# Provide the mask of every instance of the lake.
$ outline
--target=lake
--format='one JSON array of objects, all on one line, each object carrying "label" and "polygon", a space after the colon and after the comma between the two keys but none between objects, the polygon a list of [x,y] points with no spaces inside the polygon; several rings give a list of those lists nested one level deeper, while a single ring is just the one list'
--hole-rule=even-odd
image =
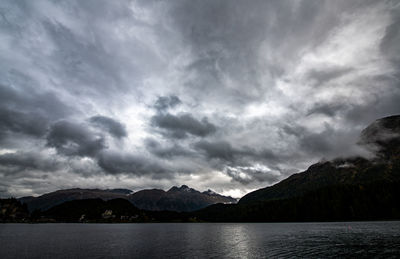
[{"label": "lake", "polygon": [[130,224],[0,224],[0,258],[152,258],[272,258],[301,257],[312,258],[351,257],[364,258],[373,256],[380,258],[400,258],[400,222],[350,222],[328,223],[178,223]]}]

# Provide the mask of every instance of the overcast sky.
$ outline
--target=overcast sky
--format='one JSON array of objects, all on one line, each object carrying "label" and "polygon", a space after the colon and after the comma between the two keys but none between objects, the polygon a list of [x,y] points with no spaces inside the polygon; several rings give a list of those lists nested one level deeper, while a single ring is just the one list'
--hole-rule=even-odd
[{"label": "overcast sky", "polygon": [[238,197],[252,190],[270,185],[323,159],[365,154],[356,144],[360,131],[377,118],[400,113],[400,1],[298,1],[219,1],[215,0],[157,1],[80,1],[2,0],[0,4],[0,197],[37,195],[63,188],[128,188],[134,190],[149,188],[167,189],[174,185],[185,184],[202,191],[208,189]]}]

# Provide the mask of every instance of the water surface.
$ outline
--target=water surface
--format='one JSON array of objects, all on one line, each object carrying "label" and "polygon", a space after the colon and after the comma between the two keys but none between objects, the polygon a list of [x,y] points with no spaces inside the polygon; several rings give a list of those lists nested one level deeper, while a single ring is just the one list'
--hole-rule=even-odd
[{"label": "water surface", "polygon": [[400,222],[341,222],[339,223],[194,223],[127,224],[0,224],[0,258],[155,258],[268,258],[285,257],[294,258],[298,257],[315,258],[345,257],[360,258],[373,256],[380,258],[400,258]]}]

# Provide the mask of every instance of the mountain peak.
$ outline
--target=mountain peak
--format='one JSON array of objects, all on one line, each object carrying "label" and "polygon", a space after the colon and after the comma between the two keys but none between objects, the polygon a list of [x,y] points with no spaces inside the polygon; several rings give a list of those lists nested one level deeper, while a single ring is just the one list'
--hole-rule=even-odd
[{"label": "mountain peak", "polygon": [[393,116],[385,117],[377,120],[372,123],[366,128],[361,132],[360,141],[359,143],[364,146],[371,150],[379,156],[388,158],[400,152],[400,115],[395,115]]},{"label": "mountain peak", "polygon": [[170,192],[183,192],[181,191],[188,192],[198,192],[194,189],[189,187],[190,186],[184,185],[179,186],[181,187],[174,186],[167,191]]},{"label": "mountain peak", "polygon": [[374,143],[387,140],[391,138],[399,136],[400,126],[400,115],[392,115],[394,116],[385,117],[377,120],[372,123],[366,128],[362,131],[361,135],[361,139],[362,143]]}]

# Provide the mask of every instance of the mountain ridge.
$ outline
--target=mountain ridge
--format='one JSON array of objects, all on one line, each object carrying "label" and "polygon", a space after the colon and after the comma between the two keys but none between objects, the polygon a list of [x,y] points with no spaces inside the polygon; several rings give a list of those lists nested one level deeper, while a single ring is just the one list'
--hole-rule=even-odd
[{"label": "mountain ridge", "polygon": [[144,190],[133,193],[130,198],[131,202],[136,206],[141,209],[156,211],[168,210],[173,211],[192,211],[203,208],[216,203],[236,203],[236,199],[218,194],[213,194],[205,192],[201,192],[189,187],[185,184],[180,187],[174,186],[167,191],[158,189],[148,190]]},{"label": "mountain ridge", "polygon": [[205,192],[198,191],[185,185],[179,187],[173,186],[167,191],[159,189],[146,189],[135,192],[128,189],[92,189],[74,188],[59,190],[41,195],[37,197],[28,196],[17,199],[28,206],[29,211],[40,210],[44,211],[62,203],[75,200],[92,199],[101,199],[105,201],[121,198],[127,200],[140,209],[162,211],[162,210],[183,211],[191,211],[203,208],[212,204],[219,203],[235,203],[236,199],[218,194],[213,192],[213,194]]}]

